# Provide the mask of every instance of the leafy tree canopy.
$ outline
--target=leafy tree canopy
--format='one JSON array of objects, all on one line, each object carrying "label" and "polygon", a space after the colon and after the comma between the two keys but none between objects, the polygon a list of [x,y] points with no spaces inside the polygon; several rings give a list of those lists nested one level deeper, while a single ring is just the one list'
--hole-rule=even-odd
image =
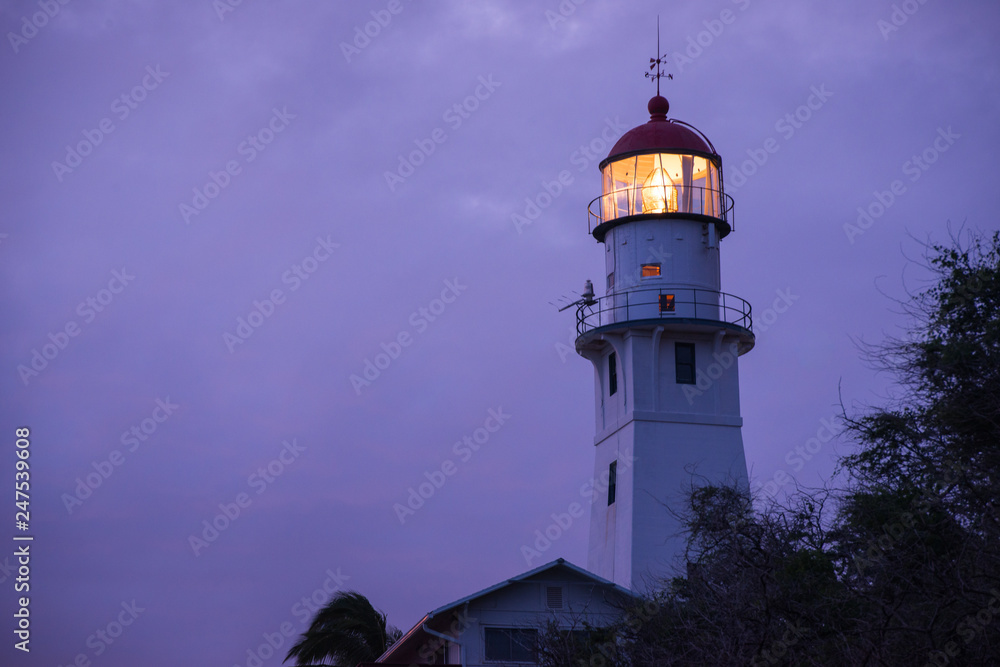
[{"label": "leafy tree canopy", "polygon": [[330,665],[340,667],[354,667],[361,662],[373,662],[401,637],[401,631],[387,623],[385,614],[375,609],[364,595],[357,592],[337,592],[328,603],[316,613],[310,626],[288,653],[284,661],[295,658],[297,666]]}]

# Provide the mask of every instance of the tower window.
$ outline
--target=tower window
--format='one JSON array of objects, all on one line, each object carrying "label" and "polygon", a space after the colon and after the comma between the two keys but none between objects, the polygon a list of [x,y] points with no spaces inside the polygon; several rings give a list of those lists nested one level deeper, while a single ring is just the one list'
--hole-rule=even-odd
[{"label": "tower window", "polygon": [[616,495],[617,461],[612,461],[609,467],[608,498],[608,506],[612,505],[615,501]]},{"label": "tower window", "polygon": [[659,313],[670,312],[675,312],[675,294],[659,294]]},{"label": "tower window", "polygon": [[615,285],[615,279],[614,272],[612,272],[607,275],[607,289],[612,290]]},{"label": "tower window", "polygon": [[609,395],[614,395],[617,391],[618,385],[617,380],[616,353],[612,352],[608,358]]},{"label": "tower window", "polygon": [[641,267],[641,277],[645,278],[650,277],[659,277],[661,274],[661,268],[660,264],[643,264]]},{"label": "tower window", "polygon": [[675,343],[675,360],[676,382],[680,384],[696,384],[695,361],[695,346],[691,343]]}]

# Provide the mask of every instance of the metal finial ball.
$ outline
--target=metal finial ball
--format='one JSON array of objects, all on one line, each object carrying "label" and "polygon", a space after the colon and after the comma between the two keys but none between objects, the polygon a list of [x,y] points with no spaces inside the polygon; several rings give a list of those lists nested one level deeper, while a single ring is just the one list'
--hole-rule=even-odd
[{"label": "metal finial ball", "polygon": [[667,99],[659,95],[657,95],[650,99],[647,108],[652,118],[660,118],[665,119],[669,109],[669,103]]}]

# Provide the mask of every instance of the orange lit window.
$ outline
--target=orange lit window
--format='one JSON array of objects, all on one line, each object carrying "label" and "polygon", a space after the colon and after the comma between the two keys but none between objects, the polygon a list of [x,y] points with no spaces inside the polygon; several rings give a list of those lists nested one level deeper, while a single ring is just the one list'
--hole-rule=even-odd
[{"label": "orange lit window", "polygon": [[659,264],[643,264],[641,268],[641,275],[643,278],[650,277],[657,277],[661,275],[661,268]]},{"label": "orange lit window", "polygon": [[675,298],[674,294],[659,294],[659,309],[661,313],[666,312],[675,312]]}]

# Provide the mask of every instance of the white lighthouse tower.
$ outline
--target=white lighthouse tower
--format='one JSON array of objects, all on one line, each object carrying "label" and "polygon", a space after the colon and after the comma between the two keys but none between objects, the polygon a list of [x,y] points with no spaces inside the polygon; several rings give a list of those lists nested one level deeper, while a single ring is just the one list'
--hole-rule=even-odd
[{"label": "white lighthouse tower", "polygon": [[601,163],[602,192],[589,206],[590,233],[605,247],[606,295],[596,299],[589,288],[578,308],[576,348],[595,368],[595,479],[608,479],[607,498],[597,498],[592,506],[588,563],[589,570],[628,589],[641,590],[656,577],[673,573],[685,546],[678,514],[684,510],[686,493],[695,485],[731,483],[749,488],[741,431],[737,358],[754,347],[749,303],[720,290],[720,242],[733,231],[733,201],[724,191],[721,159],[706,136],[688,124],[667,117],[669,102],[658,94],[648,104],[650,120],[624,134]]}]

